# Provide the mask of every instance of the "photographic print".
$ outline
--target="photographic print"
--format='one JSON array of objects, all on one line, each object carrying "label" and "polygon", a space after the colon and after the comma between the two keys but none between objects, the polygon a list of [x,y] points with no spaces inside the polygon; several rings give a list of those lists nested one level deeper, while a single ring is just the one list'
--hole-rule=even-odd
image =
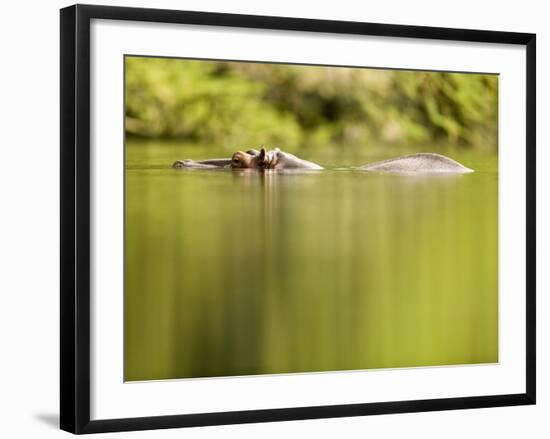
[{"label": "photographic print", "polygon": [[61,9],[60,68],[60,211],[60,427],[76,434],[528,405],[536,404],[536,34],[525,33],[205,12],[76,5]]},{"label": "photographic print", "polygon": [[147,57],[126,55],[125,62],[125,251],[124,380],[135,381],[497,363],[499,359],[498,344],[498,75],[490,74]]}]

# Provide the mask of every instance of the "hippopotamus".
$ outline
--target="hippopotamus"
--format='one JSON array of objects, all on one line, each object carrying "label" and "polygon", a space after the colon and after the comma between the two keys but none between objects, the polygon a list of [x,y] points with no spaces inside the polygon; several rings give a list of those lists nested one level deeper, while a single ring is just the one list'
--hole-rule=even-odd
[{"label": "hippopotamus", "polygon": [[212,159],[196,161],[188,159],[176,161],[173,165],[174,168],[231,169],[260,169],[264,170],[271,169],[277,170],[288,169],[308,169],[317,170],[324,169],[319,165],[299,158],[289,153],[276,149],[268,151],[263,147],[259,151],[255,149],[250,149],[245,152],[241,151],[235,152],[231,159]]},{"label": "hippopotamus", "polygon": [[361,166],[357,169],[364,171],[388,172],[395,173],[466,173],[473,172],[473,170],[448,157],[434,153],[418,153],[392,159],[385,160]]},{"label": "hippopotamus", "polygon": [[[285,169],[296,170],[300,169],[309,170],[323,170],[323,167],[315,163],[301,159],[292,154],[276,149],[268,151],[263,146],[260,151],[253,149],[247,150],[246,152],[238,151],[234,153],[231,159],[213,159],[197,161],[191,160],[178,160],[173,164],[173,168],[231,169],[287,170]],[[436,153],[418,153],[368,164],[354,168],[361,171],[426,174],[431,173],[467,173],[473,171],[452,159]]]}]

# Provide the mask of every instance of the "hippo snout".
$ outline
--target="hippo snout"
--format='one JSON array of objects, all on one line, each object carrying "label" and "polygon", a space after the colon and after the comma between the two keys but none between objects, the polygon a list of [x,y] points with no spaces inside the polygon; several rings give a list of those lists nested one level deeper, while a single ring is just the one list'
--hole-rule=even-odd
[{"label": "hippo snout", "polygon": [[179,169],[186,167],[188,165],[189,165],[190,160],[186,159],[187,160],[178,160],[173,163],[172,168]]}]

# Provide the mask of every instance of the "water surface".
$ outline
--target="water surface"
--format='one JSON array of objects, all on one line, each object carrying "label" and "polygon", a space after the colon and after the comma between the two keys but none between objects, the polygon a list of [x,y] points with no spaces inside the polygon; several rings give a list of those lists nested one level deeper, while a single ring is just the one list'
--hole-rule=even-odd
[{"label": "water surface", "polygon": [[[176,170],[169,168],[174,159],[225,156],[229,153],[188,145],[130,142],[126,149],[125,380],[140,380],[482,363],[498,362],[497,285],[498,185],[497,156],[465,152],[448,154],[477,172],[452,176],[408,176],[330,169],[318,172],[282,174],[241,171]],[[371,150],[360,154],[329,149],[314,153],[300,152],[301,156],[331,167],[357,165],[398,155],[403,151]]]}]

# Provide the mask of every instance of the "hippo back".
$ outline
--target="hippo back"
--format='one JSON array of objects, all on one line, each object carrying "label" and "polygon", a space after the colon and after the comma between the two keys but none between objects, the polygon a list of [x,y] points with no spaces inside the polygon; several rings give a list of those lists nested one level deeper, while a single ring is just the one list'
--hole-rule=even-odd
[{"label": "hippo back", "polygon": [[384,172],[407,173],[466,173],[473,172],[473,170],[448,157],[434,153],[419,153],[373,163],[362,166],[358,170]]}]

